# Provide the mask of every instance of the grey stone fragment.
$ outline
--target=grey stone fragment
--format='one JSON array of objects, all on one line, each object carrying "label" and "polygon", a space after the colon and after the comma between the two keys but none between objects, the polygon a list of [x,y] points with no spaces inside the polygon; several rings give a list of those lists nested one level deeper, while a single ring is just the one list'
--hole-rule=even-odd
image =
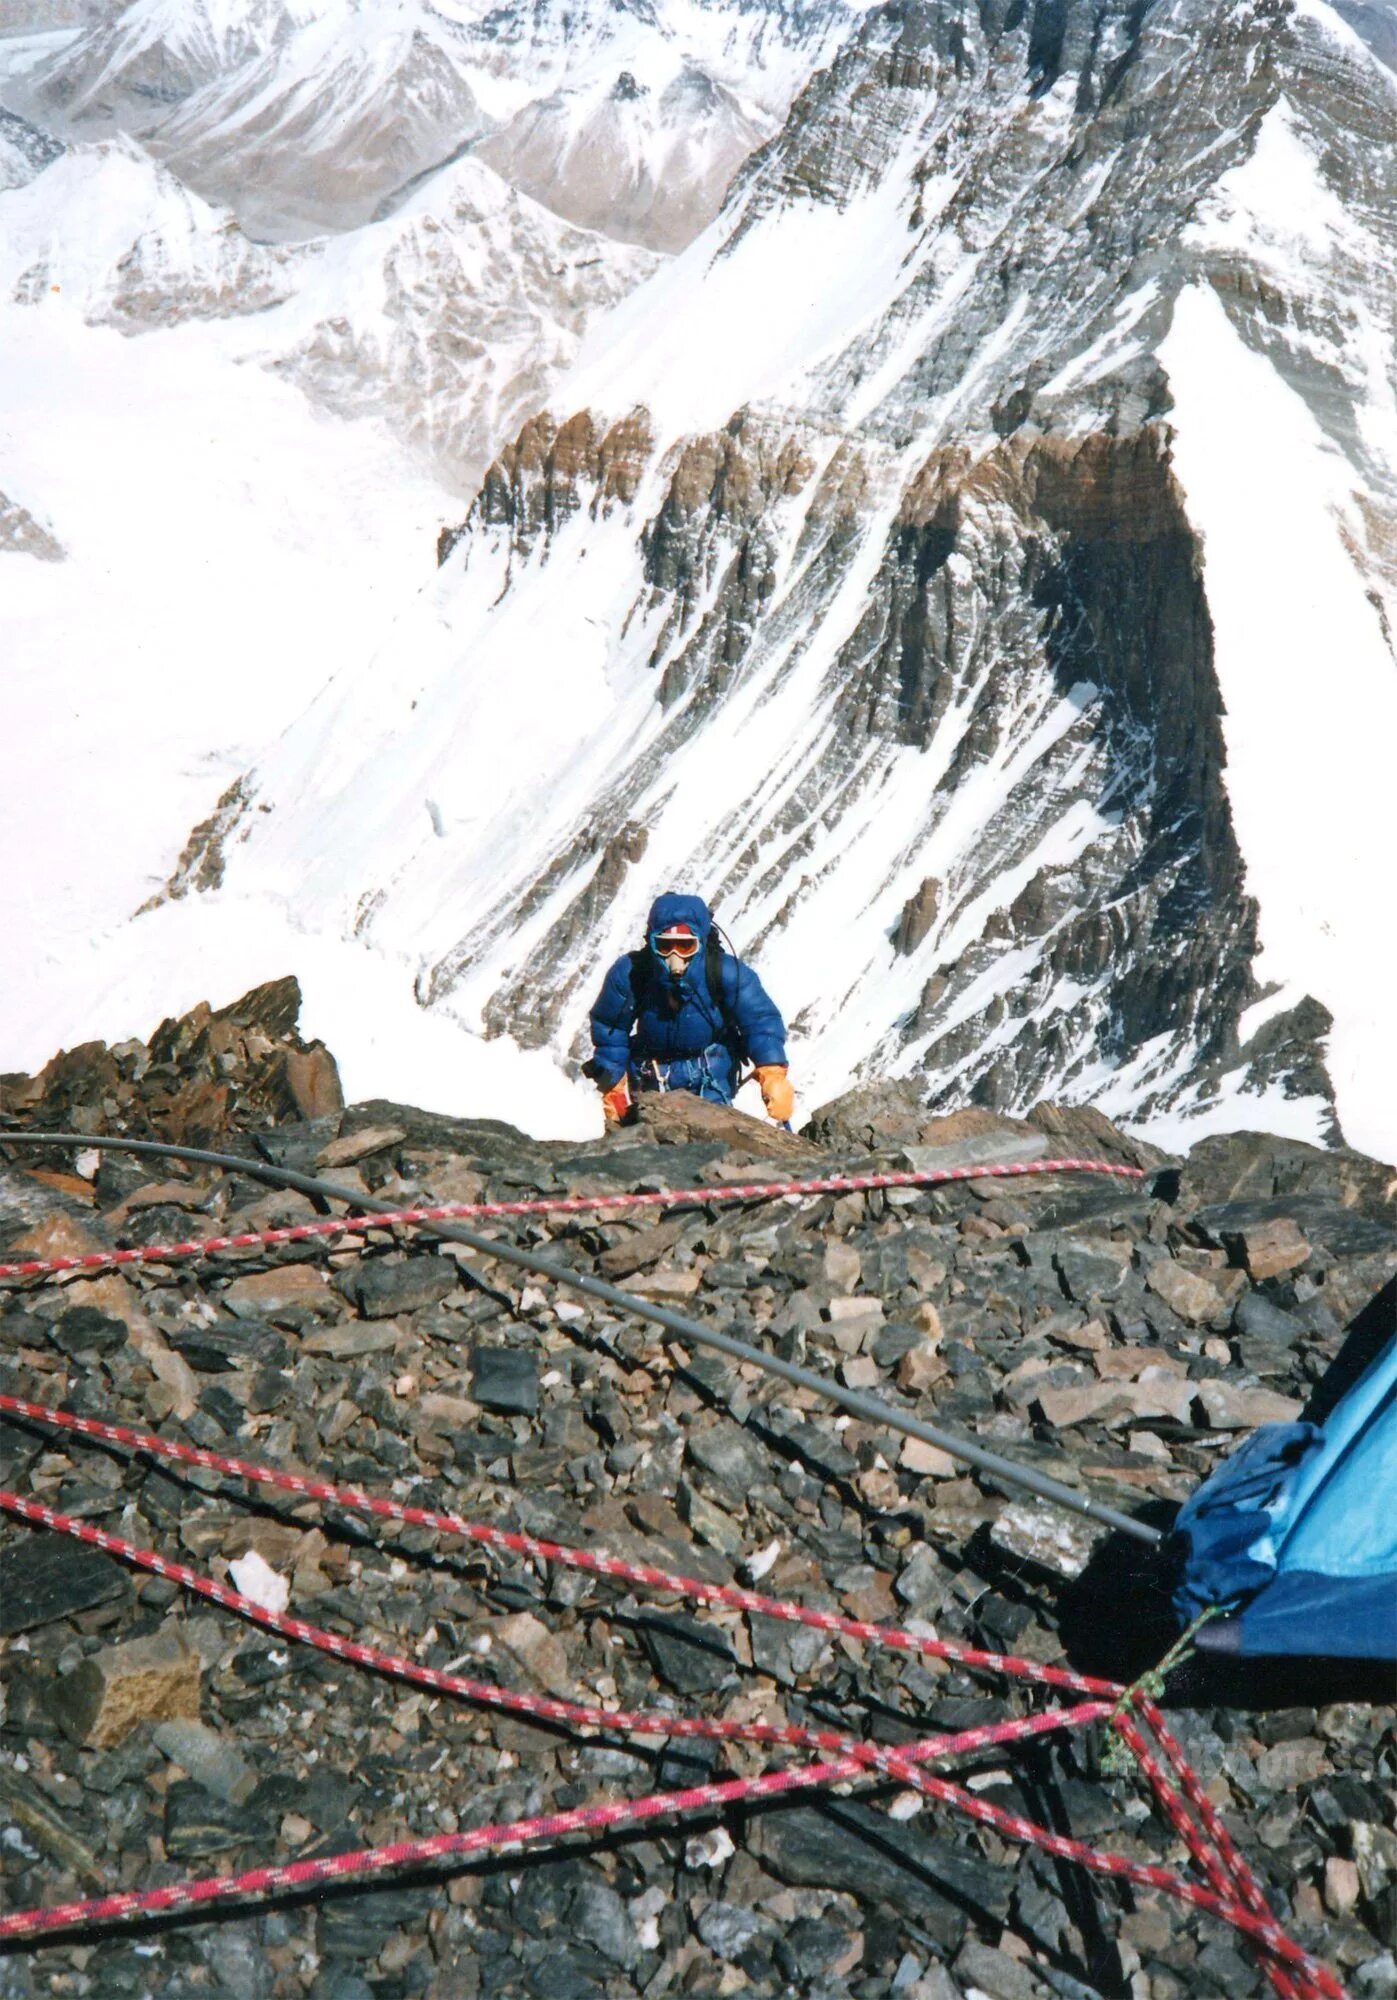
[{"label": "grey stone fragment", "polygon": [[687,1456],[702,1469],[738,1494],[744,1493],[767,1478],[769,1471],[766,1453],[753,1437],[732,1422],[721,1421],[711,1427],[694,1430],[687,1439]]},{"label": "grey stone fragment", "polygon": [[996,1518],[990,1530],[990,1540],[1003,1551],[1068,1580],[1081,1575],[1098,1544],[1104,1540],[1109,1530],[1059,1508],[1038,1501],[1015,1501]]},{"label": "grey stone fragment", "polygon": [[127,1573],[107,1555],[55,1534],[33,1532],[0,1551],[0,1637],[12,1636],[131,1594]]},{"label": "grey stone fragment", "polygon": [[257,1775],[231,1741],[201,1722],[187,1718],[175,1718],[157,1725],[153,1732],[154,1741],[160,1750],[206,1790],[226,1803],[237,1805],[245,1804],[259,1785]]},{"label": "grey stone fragment", "polygon": [[933,1616],[945,1600],[949,1577],[931,1548],[921,1545],[915,1549],[894,1583],[894,1593],[914,1616]]},{"label": "grey stone fragment", "polygon": [[200,1942],[201,1954],[215,1975],[220,2000],[225,1993],[232,2000],[270,2000],[275,1976],[255,1919],[239,1923],[210,1925]]},{"label": "grey stone fragment", "polygon": [[129,1331],[124,1321],[90,1306],[76,1306],[63,1313],[53,1325],[50,1336],[54,1344],[71,1357],[99,1356],[111,1353],[125,1344],[129,1337]]},{"label": "grey stone fragment", "polygon": [[1051,1991],[1024,1962],[972,1938],[967,1941],[955,1959],[953,1968],[956,1974],[965,1984],[989,1996],[989,2000],[1044,2000]]},{"label": "grey stone fragment", "polygon": [[371,1319],[391,1317],[440,1302],[456,1288],[459,1276],[451,1260],[433,1255],[418,1255],[397,1263],[380,1258],[368,1259],[353,1270],[342,1287],[364,1316]]},{"label": "grey stone fragment", "polygon": [[190,1778],[172,1783],[165,1794],[164,1839],[167,1852],[172,1859],[196,1859],[229,1852],[252,1842],[267,1842],[273,1830],[263,1813],[218,1797]]},{"label": "grey stone fragment", "polygon": [[884,1369],[894,1369],[905,1354],[923,1344],[927,1337],[923,1330],[903,1322],[893,1322],[881,1328],[874,1338],[871,1349],[873,1359]]},{"label": "grey stone fragment", "polygon": [[289,1360],[291,1351],[287,1340],[270,1326],[252,1319],[229,1319],[210,1324],[165,1329],[167,1342],[194,1368],[201,1372],[216,1373],[252,1367],[280,1368]]},{"label": "grey stone fragment", "polygon": [[830,1635],[809,1627],[794,1625],[785,1621],[753,1615],[750,1620],[753,1665],[788,1686],[800,1676],[811,1672],[831,1649]]},{"label": "grey stone fragment", "polygon": [[915,1172],[936,1171],[966,1166],[1008,1163],[1045,1157],[1049,1151],[1050,1141],[1046,1135],[1032,1132],[1016,1133],[983,1133],[951,1144],[933,1145],[909,1145],[903,1148],[899,1162]]},{"label": "grey stone fragment", "polygon": [[606,1883],[591,1877],[580,1884],[569,1911],[569,1922],[576,1935],[593,1946],[616,1965],[631,1966],[640,1954],[640,1945],[623,1898]]},{"label": "grey stone fragment", "polygon": [[833,1480],[848,1479],[858,1470],[858,1460],[841,1442],[831,1428],[816,1420],[804,1420],[784,1430],[784,1442],[791,1447],[802,1461],[823,1478]]},{"label": "grey stone fragment", "polygon": [[303,1352],[341,1360],[359,1359],[370,1355],[389,1352],[396,1343],[398,1336],[396,1325],[388,1322],[375,1323],[349,1320],[307,1335],[301,1343]]},{"label": "grey stone fragment", "polygon": [[1289,1346],[1307,1330],[1298,1318],[1276,1305],[1259,1291],[1252,1290],[1242,1294],[1233,1316],[1233,1325],[1240,1334],[1274,1341],[1279,1346]]},{"label": "grey stone fragment", "polygon": [[523,1350],[492,1346],[473,1349],[472,1356],[472,1396],[482,1406],[497,1413],[533,1415],[539,1407],[539,1369],[535,1354]]},{"label": "grey stone fragment", "polygon": [[1056,1246],[1053,1261],[1068,1295],[1076,1302],[1083,1303],[1092,1298],[1110,1299],[1128,1287],[1132,1272],[1129,1246],[1065,1239]]},{"label": "grey stone fragment", "polygon": [[807,1807],[760,1815],[749,1838],[764,1867],[789,1884],[848,1891],[873,1907],[885,1902],[922,1927],[943,1951],[957,1951],[967,1932],[967,1906],[1002,1922],[1009,1909],[1014,1869],[982,1861],[919,1829],[917,1821],[899,1822],[853,1800],[840,1800],[819,1808]]},{"label": "grey stone fragment", "polygon": [[684,1695],[713,1691],[726,1683],[732,1672],[734,1663],[730,1645],[721,1628],[681,1613],[646,1617],[642,1624],[642,1637],[655,1672],[669,1686]]},{"label": "grey stone fragment", "polygon": [[716,1901],[709,1904],[699,1915],[697,1927],[700,1938],[718,1956],[729,1962],[734,1961],[761,1933],[765,1927],[761,1918],[751,1909],[723,1901]]}]

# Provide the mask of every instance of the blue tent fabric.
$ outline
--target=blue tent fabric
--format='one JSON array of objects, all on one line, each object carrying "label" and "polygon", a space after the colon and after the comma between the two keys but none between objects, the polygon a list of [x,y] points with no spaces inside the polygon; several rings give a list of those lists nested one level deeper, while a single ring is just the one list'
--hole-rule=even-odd
[{"label": "blue tent fabric", "polygon": [[1243,1655],[1397,1659],[1397,1340],[1392,1340],[1319,1428],[1307,1423],[1264,1426],[1212,1475],[1179,1513],[1174,1530],[1181,1563],[1175,1606],[1187,1621],[1211,1606],[1240,1606],[1230,1644]]}]

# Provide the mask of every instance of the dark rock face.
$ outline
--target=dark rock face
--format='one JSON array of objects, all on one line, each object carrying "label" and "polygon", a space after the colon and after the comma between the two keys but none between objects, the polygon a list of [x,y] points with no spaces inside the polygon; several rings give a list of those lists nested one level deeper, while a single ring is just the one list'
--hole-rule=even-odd
[{"label": "dark rock face", "polygon": [[343,1106],[337,1067],[322,1042],[305,1043],[295,1031],[302,996],[294,976],[260,986],[217,1012],[202,1002],[184,1017],[164,1021],[145,1045],[132,1040],[112,1048],[98,1041],[59,1054],[36,1076],[0,1076],[0,1116],[13,1125],[165,1138],[175,1143],[195,1145],[284,1120],[307,1120],[338,1112]]},{"label": "dark rock face", "polygon": [[[375,1240],[357,1252],[298,1246],[269,1269],[143,1266],[84,1306],[79,1286],[31,1288],[0,1320],[0,1377],[9,1391],[141,1425],[169,1416],[152,1351],[110,1333],[138,1317],[193,1374],[189,1439],[720,1582],[755,1573],[762,1591],[879,1622],[927,1618],[943,1636],[1127,1680],[1159,1659],[1176,1634],[1156,1560],[784,1387],[651,1340],[641,1325],[482,1258],[487,1291],[426,1251]],[[798,1334],[805,1361],[1159,1522],[1255,1424],[1321,1409],[1394,1329],[1397,1262],[1390,1170],[1357,1156],[1236,1134],[1137,1184],[1039,1176],[838,1197],[552,1217],[549,1256],[657,1295],[779,1351]],[[437,1999],[738,1990],[762,2000],[1117,1992],[1131,1952],[1152,1995],[1265,1993],[1260,1969],[1211,1919],[1141,1894],[1128,1907],[941,1807],[889,1813],[885,1794],[792,1801],[582,1852],[532,1851],[443,1883],[382,1884],[212,1924],[47,1948],[45,1965],[113,1994],[188,1987],[273,2000],[388,1993]],[[733,1776],[758,1760],[710,1742],[579,1739],[393,1685],[252,1629],[61,1539],[0,1521],[0,1625],[24,1643],[0,1649],[0,1803],[9,1908],[37,1904],[65,1871],[90,1890],[152,1879],[151,1841],[181,1874],[278,1861]],[[4,1483],[209,1569],[254,1551],[289,1583],[293,1613],[489,1680],[630,1706],[819,1723],[885,1742],[976,1726],[1017,1711],[998,1679],[851,1647],[809,1628],[698,1611],[560,1570],[482,1559],[427,1534],[267,1501],[8,1424],[0,1427]],[[1397,1867],[1385,1806],[1396,1778],[1390,1678],[1327,1665],[1245,1673],[1197,1657],[1170,1677],[1172,1719],[1289,1930],[1364,1993],[1381,1991]],[[615,1196],[643,1182],[750,1172],[737,1120],[726,1142],[620,1131],[589,1148],[537,1144],[506,1128],[375,1103],[257,1135],[299,1162],[357,1156],[379,1192],[429,1202],[459,1188]],[[974,1110],[933,1120],[912,1093],[883,1088],[830,1107],[804,1157],[834,1172],[914,1158],[988,1165],[1065,1151],[1159,1165],[1094,1112],[1038,1106],[1030,1124]],[[1095,1744],[1075,1737],[973,1763],[994,1801],[1084,1838],[1183,1865],[1133,1779],[1103,1773]],[[92,1241],[119,1239],[172,1195],[160,1162],[118,1176],[10,1169],[0,1187],[0,1229],[80,1211]],[[235,1177],[181,1184],[209,1232],[308,1217],[310,1201]],[[204,1061],[199,1041],[176,1038],[175,1085]],[[246,1315],[249,1285],[279,1314],[277,1329]],[[537,1240],[537,1217],[496,1224],[519,1244]]]}]

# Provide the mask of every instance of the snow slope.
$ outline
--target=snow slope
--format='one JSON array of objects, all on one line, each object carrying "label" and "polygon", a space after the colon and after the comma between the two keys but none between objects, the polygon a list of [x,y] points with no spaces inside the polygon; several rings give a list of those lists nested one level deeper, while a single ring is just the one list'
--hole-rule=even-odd
[{"label": "snow slope", "polygon": [[204,997],[222,1003],[258,980],[296,970],[307,996],[302,1025],[334,1047],[352,1095],[391,1094],[457,1111],[492,1112],[539,1131],[591,1129],[552,1064],[424,1018],[380,954],[302,933],[285,906],[178,904],[131,925],[129,915],[159,888],[182,833],[319,688],[331,662],[352,657],[416,589],[437,524],[452,500],[380,426],[319,418],[296,390],[255,369],[233,370],[188,327],[128,340],[56,306],[42,313],[0,315],[0,366],[9,392],[0,434],[0,490],[39,502],[67,554],[59,563],[3,552],[7,719],[14,754],[0,804],[0,850],[24,863],[7,870],[3,1067],[25,1070],[83,1039],[147,1033],[159,1019]]},{"label": "snow slope", "polygon": [[[311,699],[337,665],[362,657],[432,571],[434,539],[477,471],[570,354],[583,316],[650,261],[567,228],[471,160],[441,176],[393,218],[332,242],[286,251],[258,244],[124,138],[52,152],[48,167],[0,198],[0,366],[8,389],[0,430],[0,615],[10,726],[40,753],[17,762],[0,808],[2,850],[29,856],[6,886],[10,951],[0,1068],[40,1064],[57,1042],[144,1032],[169,1008],[295,968],[304,976],[309,1024],[332,1020],[345,1073],[370,1095],[451,1044],[458,1053],[431,1101],[465,1107],[497,1089],[518,1094],[509,1047],[501,1043],[472,1065],[470,1038],[419,1016],[405,978],[401,1009],[422,1031],[389,1061],[385,1003],[346,1010],[345,996],[383,984],[385,965],[356,946],[306,940],[285,910],[211,924],[202,906],[125,929],[170,874],[191,826]],[[549,1131],[568,1119],[571,1093],[544,1058],[528,1058],[516,1113]]]}]

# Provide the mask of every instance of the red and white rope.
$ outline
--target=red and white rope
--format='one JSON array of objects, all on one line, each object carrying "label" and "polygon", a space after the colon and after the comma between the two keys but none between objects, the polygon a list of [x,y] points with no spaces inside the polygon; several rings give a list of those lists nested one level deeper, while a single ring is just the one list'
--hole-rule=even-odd
[{"label": "red and white rope", "polygon": [[[38,1937],[121,1917],[146,1916],[484,1852],[500,1852],[577,1833],[714,1810],[779,1794],[882,1776],[894,1778],[1004,1834],[1104,1874],[1148,1886],[1214,1913],[1256,1944],[1281,2000],[1344,2000],[1339,1982],[1284,1934],[1153,1703],[1139,1699],[1140,1718],[1112,1711],[1123,1691],[1114,1684],[792,1604],[502,1530],[340,1486],[159,1439],[150,1434],[3,1396],[0,1411],[171,1460],[466,1537],[480,1544],[589,1571],[698,1602],[715,1602],[1098,1697],[1078,1704],[892,1749],[864,1744],[831,1731],[648,1711],[624,1711],[523,1693],[430,1668],[261,1607],[215,1580],[15,1493],[0,1492],[0,1509],[80,1540],[163,1576],[270,1629],[359,1666],[547,1722],[612,1732],[753,1742],[832,1752],[824,1763],[628,1800],[378,1848],[21,1912],[0,1918],[0,1940]],[[929,1762],[1112,1718],[1210,1885],[1203,1888],[1166,1869],[1091,1848],[998,1807],[922,1767]],[[1150,1749],[1138,1725],[1147,1719],[1185,1791],[1181,1792]]]},{"label": "red and white rope", "polygon": [[319,1219],[306,1223],[222,1236],[0,1264],[0,1280],[42,1277],[76,1271],[96,1272],[149,1263],[165,1263],[225,1252],[276,1246],[391,1227],[418,1227],[441,1221],[737,1203],[777,1198],[920,1187],[957,1182],[1083,1172],[1140,1180],[1146,1177],[1142,1169],[1103,1161],[1062,1159],[850,1176],[828,1176],[812,1179],[568,1197],[545,1197],[507,1202],[449,1203]]}]

